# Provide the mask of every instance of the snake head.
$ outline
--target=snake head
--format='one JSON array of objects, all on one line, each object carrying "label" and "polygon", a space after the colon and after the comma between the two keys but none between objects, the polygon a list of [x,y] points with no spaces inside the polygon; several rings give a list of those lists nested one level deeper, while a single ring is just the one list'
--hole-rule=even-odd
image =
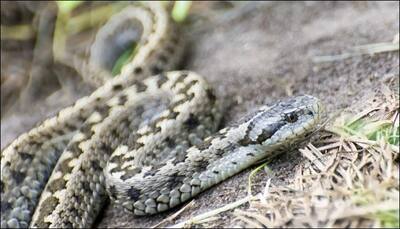
[{"label": "snake head", "polygon": [[275,145],[280,145],[284,144],[288,145],[292,145],[302,140],[315,130],[316,127],[320,120],[322,112],[322,106],[318,98],[308,95],[295,97],[282,101],[262,110],[245,124],[247,128],[245,137],[241,141],[241,145],[254,144],[259,144],[268,146]]}]

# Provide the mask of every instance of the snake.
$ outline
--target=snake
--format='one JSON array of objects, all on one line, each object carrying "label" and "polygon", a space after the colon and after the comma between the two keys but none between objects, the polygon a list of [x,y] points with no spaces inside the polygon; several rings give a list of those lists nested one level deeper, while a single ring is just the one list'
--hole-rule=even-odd
[{"label": "snake", "polygon": [[[29,131],[22,134],[1,151],[1,227],[77,228],[91,227],[108,199],[135,216],[150,215],[166,211],[179,205],[226,179],[263,160],[272,158],[297,146],[315,131],[321,117],[322,107],[320,100],[310,95],[291,97],[261,108],[244,117],[236,123],[218,130],[223,116],[222,102],[217,98],[213,89],[202,76],[188,70],[175,70],[183,52],[183,40],[179,33],[179,27],[171,18],[165,6],[156,2],[129,5],[111,17],[107,23],[99,29],[91,49],[86,80],[94,85],[100,85],[93,93],[77,100],[74,104],[59,111],[56,115],[45,120]],[[114,77],[107,73],[108,58],[115,58],[116,54],[109,46],[122,48],[127,41],[117,36],[123,34],[136,41],[139,47],[133,59],[123,67],[120,74]]]}]

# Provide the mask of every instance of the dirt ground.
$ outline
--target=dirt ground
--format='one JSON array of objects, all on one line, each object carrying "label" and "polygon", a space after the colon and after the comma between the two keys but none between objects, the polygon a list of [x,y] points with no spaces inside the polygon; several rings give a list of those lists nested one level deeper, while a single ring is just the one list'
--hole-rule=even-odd
[{"label": "dirt ground", "polygon": [[[236,4],[225,3],[195,2],[187,22],[183,25],[187,43],[185,58],[181,68],[194,71],[205,77],[215,89],[218,97],[228,104],[225,114],[223,126],[236,121],[245,114],[263,104],[271,103],[281,98],[293,95],[310,94],[320,98],[325,106],[327,118],[352,104],[361,102],[360,98],[391,78],[399,76],[399,52],[385,52],[380,54],[356,56],[335,61],[317,62],[318,56],[335,55],[349,51],[353,46],[392,41],[395,34],[399,33],[399,2],[256,2]],[[247,195],[247,179],[251,170],[249,169],[204,192],[195,198],[193,207],[188,208],[168,225],[174,224],[199,214],[223,206]],[[70,101],[59,101],[56,105],[35,110],[29,114],[15,113],[4,118],[1,123],[1,144],[2,148],[19,134],[31,128],[36,121],[43,119]],[[150,227],[176,212],[179,208],[152,217],[134,217],[111,204],[106,207],[104,214],[99,218],[98,227]],[[274,173],[272,182],[276,185],[284,184],[293,174],[294,169],[302,159],[299,153],[295,151],[278,157],[269,167]],[[232,217],[229,212],[220,214],[220,219],[213,222],[212,226],[222,227],[231,225]],[[272,175],[261,171],[255,179],[255,189],[262,187]]]}]

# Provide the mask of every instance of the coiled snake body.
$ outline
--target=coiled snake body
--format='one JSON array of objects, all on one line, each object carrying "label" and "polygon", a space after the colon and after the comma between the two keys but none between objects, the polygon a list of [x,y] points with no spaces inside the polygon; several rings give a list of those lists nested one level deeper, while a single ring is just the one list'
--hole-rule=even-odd
[{"label": "coiled snake body", "polygon": [[96,84],[103,84],[89,96],[79,99],[75,104],[60,111],[56,116],[46,120],[30,131],[21,135],[1,152],[1,227],[87,227],[92,225],[107,196],[136,215],[156,214],[178,205],[210,187],[239,172],[262,159],[271,157],[298,143],[314,130],[320,116],[320,104],[318,99],[307,95],[294,98],[263,108],[237,125],[225,128],[212,135],[216,131],[221,117],[220,104],[203,78],[192,72],[186,71],[160,72],[174,69],[181,53],[181,43],[177,30],[163,7],[155,2],[141,7],[130,6],[113,17],[98,34],[94,46],[118,31],[107,31],[108,25],[121,19],[141,25],[140,47],[133,60],[123,68],[120,75],[112,79],[103,72],[93,72],[93,65],[105,63],[99,56],[91,56],[90,71],[86,79]]}]

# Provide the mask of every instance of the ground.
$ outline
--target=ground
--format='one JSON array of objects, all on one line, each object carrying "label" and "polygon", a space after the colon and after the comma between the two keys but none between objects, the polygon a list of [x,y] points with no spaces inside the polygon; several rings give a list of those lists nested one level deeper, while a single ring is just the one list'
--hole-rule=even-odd
[{"label": "ground", "polygon": [[[214,87],[218,97],[227,104],[222,126],[235,122],[248,112],[255,109],[261,105],[271,103],[281,98],[293,95],[310,94],[320,98],[325,106],[326,118],[331,118],[343,109],[356,103],[363,103],[361,99],[392,78],[399,77],[399,51],[369,55],[358,55],[333,61],[322,61],[321,56],[330,56],[351,52],[352,47],[369,44],[392,41],[394,36],[399,32],[399,2],[260,2],[225,4],[204,2],[200,3],[195,2],[189,17],[183,25],[183,34],[187,40],[185,57],[181,67],[199,73]],[[194,205],[188,208],[167,225],[171,225],[199,214],[223,206],[247,195],[247,181],[251,168],[204,192],[194,199]],[[177,211],[179,207],[166,213],[154,216],[135,218],[110,203],[98,222],[98,227],[151,227]],[[42,119],[63,105],[60,101],[57,105],[28,115],[18,113],[2,118],[1,137],[3,147],[18,134],[31,128],[36,121]],[[294,176],[294,170],[304,158],[295,150],[279,157],[269,165],[274,175],[271,182],[275,185],[285,185],[288,179]],[[232,225],[233,216],[228,211],[210,225],[221,227]],[[263,187],[271,175],[262,171],[255,178],[255,190]],[[66,104],[71,101],[62,102]]]}]

